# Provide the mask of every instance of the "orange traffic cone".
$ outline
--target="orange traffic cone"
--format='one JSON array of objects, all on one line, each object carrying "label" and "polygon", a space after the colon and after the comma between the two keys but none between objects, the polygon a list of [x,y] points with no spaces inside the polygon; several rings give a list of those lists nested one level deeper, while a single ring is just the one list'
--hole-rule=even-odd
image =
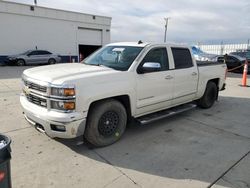
[{"label": "orange traffic cone", "polygon": [[247,85],[247,81],[248,67],[248,61],[246,60],[245,62],[243,74],[242,81],[242,85],[240,86],[245,87],[249,87]]}]

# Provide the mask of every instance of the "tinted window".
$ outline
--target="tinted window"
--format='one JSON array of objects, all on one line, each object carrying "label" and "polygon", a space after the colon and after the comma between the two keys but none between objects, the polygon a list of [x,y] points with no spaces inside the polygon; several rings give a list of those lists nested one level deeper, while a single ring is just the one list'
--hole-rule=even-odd
[{"label": "tinted window", "polygon": [[45,51],[39,50],[37,51],[37,55],[45,55]]},{"label": "tinted window", "polygon": [[29,56],[30,55],[38,55],[38,51],[34,51],[30,52]]},{"label": "tinted window", "polygon": [[216,61],[220,62],[224,62],[224,57],[218,57],[218,60]]},{"label": "tinted window", "polygon": [[150,50],[144,58],[142,62],[142,66],[145,62],[153,62],[160,63],[161,65],[161,67],[162,71],[170,69],[169,68],[168,56],[167,53],[166,48],[158,48]]},{"label": "tinted window", "polygon": [[227,59],[227,61],[233,62],[237,61],[237,59],[231,56],[228,56]]},{"label": "tinted window", "polygon": [[172,51],[175,65],[175,69],[179,69],[192,67],[193,65],[192,59],[189,49],[181,48],[172,48]]},{"label": "tinted window", "polygon": [[44,56],[45,55],[49,55],[53,53],[47,51],[43,51]]}]

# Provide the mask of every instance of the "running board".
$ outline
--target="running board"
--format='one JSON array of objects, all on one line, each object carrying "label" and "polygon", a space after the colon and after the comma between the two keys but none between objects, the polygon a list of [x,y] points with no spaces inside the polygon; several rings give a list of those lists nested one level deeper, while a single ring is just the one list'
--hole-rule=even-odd
[{"label": "running board", "polygon": [[189,104],[185,104],[175,107],[165,110],[157,112],[147,115],[137,118],[137,121],[139,121],[139,123],[144,124],[142,125],[148,124],[155,121],[168,117],[173,116],[180,113],[193,109],[197,107],[197,105],[192,103],[187,103]]}]

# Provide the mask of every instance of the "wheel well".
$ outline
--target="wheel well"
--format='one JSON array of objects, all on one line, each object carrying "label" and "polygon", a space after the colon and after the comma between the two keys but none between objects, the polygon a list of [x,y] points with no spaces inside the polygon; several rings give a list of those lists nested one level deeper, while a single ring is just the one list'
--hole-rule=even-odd
[{"label": "wheel well", "polygon": [[16,62],[20,60],[24,61],[25,66],[26,65],[26,61],[22,58],[20,58],[16,60]]},{"label": "wheel well", "polygon": [[214,82],[216,84],[217,88],[217,95],[216,100],[218,100],[219,90],[219,78],[214,79],[210,80],[206,83],[210,82]]},{"label": "wheel well", "polygon": [[48,63],[50,60],[54,60],[56,63],[56,59],[54,58],[49,58]]},{"label": "wheel well", "polygon": [[125,107],[127,114],[128,120],[131,120],[132,116],[131,113],[131,109],[130,100],[128,95],[122,95],[120,96],[116,96],[107,98],[92,102],[90,105],[89,110],[93,107],[93,105],[99,102],[109,99],[114,99],[118,101]]},{"label": "wheel well", "polygon": [[207,81],[209,82],[214,82],[218,88],[219,86],[219,78],[214,79]]}]

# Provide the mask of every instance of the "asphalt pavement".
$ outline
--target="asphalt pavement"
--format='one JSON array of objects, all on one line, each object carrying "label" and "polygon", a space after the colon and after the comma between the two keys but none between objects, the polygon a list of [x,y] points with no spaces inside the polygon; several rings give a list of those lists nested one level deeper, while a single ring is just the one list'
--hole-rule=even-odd
[{"label": "asphalt pavement", "polygon": [[245,188],[250,187],[250,121],[249,117],[250,103],[250,87],[245,88],[238,86],[241,82],[241,75],[232,73],[228,74],[226,90],[220,93],[219,100],[211,109],[204,110],[199,108],[162,120],[143,126],[134,123],[128,127],[124,136],[119,142],[105,148],[93,149],[88,148],[86,144],[80,144],[77,139],[70,140],[52,139],[43,134],[38,132],[25,121],[19,101],[19,95],[21,91],[21,75],[23,70],[30,67],[6,67],[0,67],[0,132],[9,135],[12,139],[12,158],[11,163],[13,188],[43,188],[47,187],[60,188],[86,188],[126,188],[141,187],[150,188],[154,187],[159,188],[167,187],[172,188],[200,188],[204,187],[221,188]]}]

